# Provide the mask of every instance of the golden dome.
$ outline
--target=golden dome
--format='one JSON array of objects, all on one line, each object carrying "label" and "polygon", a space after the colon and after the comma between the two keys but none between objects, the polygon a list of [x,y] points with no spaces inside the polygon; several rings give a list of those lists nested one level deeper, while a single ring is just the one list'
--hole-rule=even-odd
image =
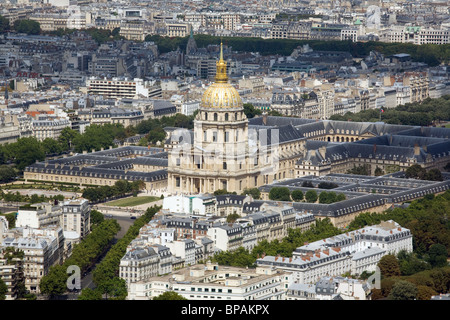
[{"label": "golden dome", "polygon": [[243,104],[239,94],[235,88],[230,84],[228,82],[228,78],[226,68],[226,63],[223,59],[223,51],[221,43],[220,57],[216,64],[216,73],[215,82],[211,86],[207,88],[203,95],[201,103],[201,107],[220,108],[239,108],[243,107]]}]

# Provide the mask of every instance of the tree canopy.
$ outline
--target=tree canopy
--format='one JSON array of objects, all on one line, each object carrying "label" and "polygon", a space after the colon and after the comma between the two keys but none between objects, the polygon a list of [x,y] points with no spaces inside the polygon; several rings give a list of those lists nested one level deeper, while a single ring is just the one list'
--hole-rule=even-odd
[{"label": "tree canopy", "polygon": [[0,33],[4,33],[9,31],[10,29],[10,24],[9,19],[4,17],[5,16],[0,15]]},{"label": "tree canopy", "polygon": [[31,35],[36,35],[40,34],[41,30],[39,22],[32,20],[24,19],[15,20],[13,26],[15,31],[19,33],[25,33]]},{"label": "tree canopy", "polygon": [[[421,102],[408,103],[392,108],[386,108],[382,114],[382,121],[389,124],[409,125],[420,126],[428,126],[441,121],[446,121],[450,120],[450,95],[446,95],[439,98],[432,99],[428,98]],[[330,120],[348,121],[357,122],[374,122],[379,121],[380,113],[379,109],[370,109],[354,113],[349,112],[343,115],[331,115]]]},{"label": "tree canopy", "polygon": [[285,187],[272,187],[270,191],[269,192],[269,198],[270,200],[281,201],[289,201],[291,200],[291,196],[289,188]]}]

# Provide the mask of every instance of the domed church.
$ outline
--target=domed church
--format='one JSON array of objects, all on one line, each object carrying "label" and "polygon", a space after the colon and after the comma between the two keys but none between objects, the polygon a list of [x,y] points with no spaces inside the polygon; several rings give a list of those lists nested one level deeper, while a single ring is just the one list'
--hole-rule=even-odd
[{"label": "domed church", "polygon": [[216,63],[216,71],[215,82],[208,87],[203,94],[198,113],[194,121],[193,135],[183,135],[182,141],[169,151],[168,158],[168,190],[173,194],[185,194],[212,193],[217,190],[222,189],[240,194],[247,188],[258,187],[273,181],[274,170],[277,170],[278,158],[270,147],[278,137],[278,132],[271,132],[267,129],[263,135],[260,130],[249,130],[248,120],[244,112],[243,104],[240,96],[236,89],[228,82],[227,65],[223,58],[223,49],[221,44],[219,59]]}]

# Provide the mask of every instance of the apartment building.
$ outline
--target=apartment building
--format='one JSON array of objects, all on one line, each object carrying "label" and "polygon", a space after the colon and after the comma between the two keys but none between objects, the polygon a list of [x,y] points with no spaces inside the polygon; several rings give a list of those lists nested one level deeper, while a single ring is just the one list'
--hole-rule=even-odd
[{"label": "apartment building", "polygon": [[11,247],[24,252],[23,265],[23,270],[25,281],[25,287],[32,293],[40,293],[39,284],[43,276],[47,275],[51,266],[61,264],[65,255],[64,252],[64,237],[62,228],[57,226],[48,226],[50,227],[37,229],[31,228],[18,228],[10,230],[2,240],[1,247]]},{"label": "apartment building", "polygon": [[311,35],[311,23],[293,22],[281,22],[272,24],[270,31],[270,39],[286,39],[305,40],[309,40]]},{"label": "apartment building", "polygon": [[210,222],[191,217],[176,217],[176,216],[169,219],[162,221],[162,224],[167,228],[175,228],[176,238],[179,239],[195,239],[206,236],[209,226]]},{"label": "apartment building", "polygon": [[19,124],[18,122],[13,120],[11,116],[12,115],[0,115],[0,144],[4,144],[13,143],[17,141],[21,136],[20,135],[20,129]]},{"label": "apartment building", "polygon": [[168,211],[172,213],[180,214],[193,215],[199,215],[204,216],[213,214],[215,211],[215,198],[212,196],[203,196],[201,195],[197,196],[175,195],[169,197],[165,197],[163,201],[163,209]]},{"label": "apartment building", "polygon": [[43,31],[55,31],[59,29],[76,29],[78,30],[85,29],[87,24],[89,24],[91,20],[91,14],[87,12],[83,12],[79,11],[69,13],[65,12],[55,13],[43,13],[33,14],[28,18],[31,20],[37,21]]},{"label": "apartment building", "polygon": [[144,115],[142,110],[136,109],[129,109],[113,107],[111,108],[94,108],[86,110],[82,110],[78,111],[78,116],[81,121],[85,121],[91,124],[103,125],[104,124],[121,124],[125,127],[131,126],[135,126],[144,120]]},{"label": "apartment building", "polygon": [[44,228],[51,225],[61,225],[62,210],[60,205],[55,205],[51,203],[46,202],[42,202],[20,207],[19,208],[16,221],[16,227],[26,227],[38,229],[39,228]]},{"label": "apartment building", "polygon": [[32,120],[32,135],[41,142],[47,138],[48,138],[57,140],[60,135],[62,130],[67,127],[71,128],[71,122],[69,119],[63,118],[49,117],[44,115],[40,115],[37,119]]},{"label": "apartment building", "polygon": [[288,275],[283,271],[265,267],[259,267],[254,270],[244,268],[224,267],[209,263],[204,265],[181,269],[166,276],[152,278],[146,281],[141,281],[130,284],[127,300],[150,300],[155,297],[169,291],[174,291],[189,300],[218,301],[239,300],[284,300],[288,281]]},{"label": "apartment building", "polygon": [[7,292],[5,294],[6,297],[5,300],[14,300],[18,298],[19,291],[24,283],[23,260],[18,258],[6,259],[4,255],[5,251],[4,249],[2,253],[2,248],[0,248],[0,278],[5,284],[7,288]]},{"label": "apartment building", "polygon": [[180,113],[181,113],[187,116],[190,116],[194,114],[194,112],[198,110],[200,106],[200,101],[196,100],[197,101],[188,101],[182,102],[181,107]]},{"label": "apartment building", "polygon": [[167,23],[165,24],[166,32],[166,36],[171,37],[184,37],[188,36],[191,32],[191,30],[192,26],[190,24],[186,23]]},{"label": "apartment building", "polygon": [[122,20],[120,26],[120,35],[124,37],[125,39],[135,41],[144,41],[146,36],[149,34],[151,34],[154,29],[154,24],[151,23],[144,20]]},{"label": "apartment building", "polygon": [[433,28],[421,28],[417,35],[416,35],[414,39],[414,43],[418,45],[427,44],[446,44],[450,43],[450,28],[439,28],[441,29]]},{"label": "apartment building", "polygon": [[320,278],[315,284],[291,284],[286,293],[286,300],[356,300],[358,301],[371,300],[371,290],[368,284],[364,281],[349,278],[339,277],[326,277],[328,276]]},{"label": "apartment building", "polygon": [[375,271],[377,264],[382,257],[387,254],[396,254],[401,251],[412,252],[412,235],[409,229],[404,228],[394,221],[390,220],[373,226],[369,226],[355,231],[329,238],[305,245],[296,249],[293,253],[292,257],[288,258],[277,256],[263,256],[257,260],[257,265],[272,266],[287,272],[292,272],[292,279],[293,283],[305,284],[314,283],[324,276],[339,276],[348,272],[352,274],[358,275],[365,271],[370,272]]},{"label": "apartment building", "polygon": [[386,42],[413,43],[417,45],[428,44],[445,44],[450,43],[450,29],[445,27],[435,28],[430,28],[419,26],[393,26],[388,29],[383,31],[382,31],[380,40]]},{"label": "apartment building", "polygon": [[118,18],[112,17],[96,17],[94,21],[93,22],[96,28],[101,29],[113,30],[117,28],[120,28],[121,26],[122,19],[117,17]]},{"label": "apartment building", "polygon": [[197,263],[196,256],[196,242],[191,239],[181,239],[171,242],[165,244],[170,250],[173,256],[177,257],[183,261],[183,267],[195,265]]},{"label": "apartment building", "polygon": [[240,79],[238,83],[239,87],[239,89],[244,89],[242,88],[250,89],[252,93],[254,93],[261,92],[265,90],[264,78],[262,77],[258,77],[252,76],[252,77]]},{"label": "apartment building", "polygon": [[133,282],[135,282],[148,279],[159,274],[159,261],[160,261],[158,253],[152,248],[148,246],[143,247],[134,247],[126,252],[125,256],[120,260],[119,271],[119,276],[126,281],[128,287]]},{"label": "apartment building", "polygon": [[208,237],[214,242],[215,247],[222,251],[232,251],[236,250],[243,245],[243,232],[241,224],[224,224],[210,227],[207,232]]},{"label": "apartment building", "polygon": [[142,97],[148,97],[149,92],[143,80],[138,78],[131,80],[124,78],[115,78],[109,79],[91,78],[86,80],[86,86],[88,94],[93,95],[103,96],[104,99],[116,99]]},{"label": "apartment building", "polygon": [[215,214],[222,217],[227,216],[231,214],[237,214],[241,216],[243,215],[243,209],[245,204],[250,202],[253,200],[251,196],[245,195],[241,195],[228,194],[224,195],[219,195],[215,196],[216,202]]},{"label": "apartment building", "polygon": [[64,201],[62,208],[62,226],[64,231],[69,231],[76,232],[79,236],[80,240],[87,236],[90,232],[90,214],[91,208],[88,200],[84,199],[77,199],[73,200]]}]

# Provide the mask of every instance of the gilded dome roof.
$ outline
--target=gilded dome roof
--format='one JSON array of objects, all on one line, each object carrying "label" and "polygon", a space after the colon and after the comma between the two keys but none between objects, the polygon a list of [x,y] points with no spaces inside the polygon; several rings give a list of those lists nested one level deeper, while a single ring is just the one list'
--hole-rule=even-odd
[{"label": "gilded dome roof", "polygon": [[241,98],[239,94],[235,88],[231,85],[227,83],[213,83],[204,93],[202,98],[201,105],[202,107],[221,108],[233,108],[242,107],[243,105]]},{"label": "gilded dome roof", "polygon": [[216,65],[216,75],[215,82],[211,86],[207,88],[203,95],[201,103],[201,107],[220,108],[232,108],[243,107],[243,104],[239,94],[235,88],[230,84],[228,82],[228,78],[226,68],[226,63],[223,59],[223,54],[222,43],[221,45],[220,54],[220,58]]}]

